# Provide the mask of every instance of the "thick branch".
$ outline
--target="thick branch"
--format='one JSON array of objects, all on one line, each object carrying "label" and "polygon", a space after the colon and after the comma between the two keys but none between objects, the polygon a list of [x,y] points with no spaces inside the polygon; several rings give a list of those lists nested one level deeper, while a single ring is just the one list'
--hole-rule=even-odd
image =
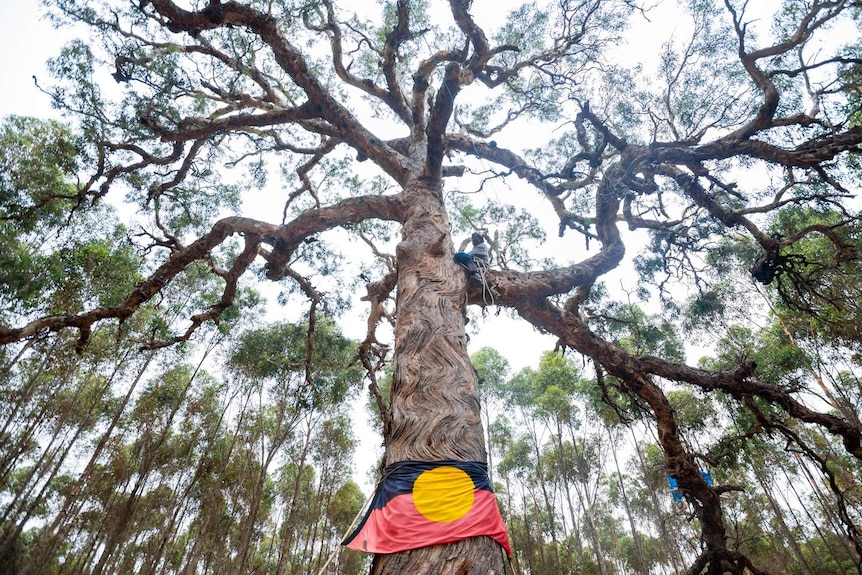
[{"label": "thick branch", "polygon": [[759,60],[782,55],[803,45],[810,38],[814,31],[839,14],[846,8],[846,1],[830,2],[813,2],[810,6],[809,12],[802,17],[794,33],[783,41],[767,47],[749,52],[746,47],[746,26],[729,0],[725,0],[725,7],[731,15],[738,39],[738,53],[740,60],[751,78],[763,94],[763,102],[753,120],[732,134],[731,139],[748,139],[756,133],[773,125],[774,116],[779,104],[780,92],[769,74],[763,71],[758,64]]},{"label": "thick branch", "polygon": [[387,84],[385,89],[377,85],[370,78],[360,78],[350,73],[349,68],[344,65],[343,59],[342,32],[335,19],[335,14],[332,2],[325,2],[327,13],[326,27],[331,34],[331,46],[334,68],[339,77],[347,83],[385,102],[407,125],[411,125],[411,117],[410,112],[397,80],[395,68],[395,59],[400,43],[406,39],[409,34],[409,7],[406,1],[401,0],[398,5],[398,21],[395,27],[387,36],[383,54],[383,69]]},{"label": "thick branch", "polygon": [[394,196],[368,196],[346,199],[333,205],[305,211],[294,219],[273,231],[270,237],[274,244],[274,249],[267,259],[267,278],[275,280],[284,277],[285,267],[290,256],[296,248],[305,238],[338,226],[359,223],[367,219],[380,219],[400,222],[403,218],[402,198],[399,194]]},{"label": "thick branch", "polygon": [[491,56],[490,47],[484,32],[474,21],[468,11],[471,1],[467,0],[450,0],[449,2],[451,11],[455,21],[458,26],[467,37],[473,47],[474,52],[470,59],[468,67],[472,73],[477,75],[481,72]]},{"label": "thick branch", "polygon": [[209,311],[192,316],[190,325],[184,334],[165,341],[151,343],[142,347],[150,350],[168,347],[177,343],[189,340],[195,331],[203,324],[208,321],[212,321],[218,324],[222,313],[233,304],[236,295],[238,280],[246,271],[258,254],[258,248],[261,241],[259,237],[248,232],[245,236],[245,247],[228,272],[218,274],[225,279],[225,284],[220,301],[212,306]]},{"label": "thick branch", "polygon": [[427,157],[425,169],[423,176],[435,182],[442,178],[442,163],[446,148],[445,138],[446,128],[453,111],[455,98],[460,90],[460,82],[461,68],[457,63],[451,62],[446,68],[443,82],[437,93],[426,130],[427,138]]},{"label": "thick branch", "polygon": [[676,479],[681,489],[690,496],[702,527],[702,537],[711,560],[718,562],[729,561],[733,564],[742,558],[733,556],[726,547],[726,537],[720,501],[717,492],[706,484],[692,456],[683,445],[671,406],[661,389],[650,380],[647,373],[638,365],[638,358],[618,347],[596,336],[576,314],[565,312],[545,300],[534,301],[517,306],[519,314],[534,325],[541,326],[559,336],[565,345],[593,358],[609,373],[623,382],[623,390],[640,398],[648,404],[655,415],[659,441],[664,451],[667,471]]},{"label": "thick branch", "polygon": [[239,233],[248,234],[252,237],[264,237],[273,235],[278,228],[270,224],[246,218],[230,217],[218,221],[209,232],[185,248],[172,252],[169,258],[146,280],[140,283],[134,291],[117,305],[101,307],[80,314],[48,316],[34,320],[19,328],[0,326],[0,345],[23,340],[46,331],[57,331],[67,328],[78,329],[84,341],[92,326],[99,321],[107,319],[125,320],[160,291],[170,281],[195,261],[205,259],[212,250],[232,234]]},{"label": "thick branch", "polygon": [[[234,217],[222,219],[214,224],[211,231],[186,247],[174,249],[168,259],[155,272],[120,303],[113,306],[100,307],[80,314],[51,316],[36,319],[19,328],[0,326],[0,345],[26,339],[47,331],[57,331],[67,328],[77,328],[84,345],[94,324],[105,319],[125,320],[160,291],[169,282],[193,262],[207,259],[211,251],[233,233],[241,233],[275,244],[271,253],[259,252],[268,260],[267,269],[271,280],[284,277],[287,260],[299,244],[307,237],[337,226],[359,222],[370,218],[398,220],[401,214],[400,196],[374,196],[348,199],[336,205],[306,212],[287,224],[279,226],[246,218]],[[249,243],[236,265],[243,264],[234,270],[244,272],[250,262],[246,257],[257,252],[258,240],[253,245]],[[232,303],[231,285],[236,286],[229,280],[225,295],[217,305],[224,309]]]},{"label": "thick branch", "polygon": [[[626,250],[616,224],[620,203],[618,197],[619,177],[625,173],[618,164],[610,168],[597,189],[595,222],[596,236],[602,245],[599,253],[576,264],[551,270],[524,273],[512,271],[487,271],[485,275],[488,282],[494,287],[495,301],[500,304],[518,308],[522,302],[567,293],[578,287],[587,287],[593,285],[598,277],[612,270],[621,262]],[[469,303],[483,303],[481,297],[479,300],[471,299]]]},{"label": "thick branch", "polygon": [[799,402],[789,393],[775,386],[758,382],[753,376],[755,366],[751,361],[730,372],[710,372],[671,362],[652,356],[640,356],[636,361],[640,368],[646,372],[669,380],[688,383],[709,391],[718,389],[740,400],[750,397],[759,397],[781,408],[791,416],[801,421],[817,425],[841,438],[846,450],[857,458],[862,459],[862,430],[848,421],[830,414],[821,413],[811,410]]},{"label": "thick branch", "polygon": [[300,108],[310,109],[314,116],[323,119],[337,130],[339,138],[354,147],[362,154],[372,160],[397,181],[403,183],[406,174],[399,154],[373,135],[342,105],[334,99],[312,72],[299,51],[290,44],[281,32],[277,21],[269,15],[235,2],[220,3],[212,2],[202,11],[188,11],[179,7],[171,0],[153,0],[152,5],[164,17],[170,20],[172,30],[193,33],[225,26],[243,26],[255,32],[271,49],[278,64],[306,94],[309,101]]}]

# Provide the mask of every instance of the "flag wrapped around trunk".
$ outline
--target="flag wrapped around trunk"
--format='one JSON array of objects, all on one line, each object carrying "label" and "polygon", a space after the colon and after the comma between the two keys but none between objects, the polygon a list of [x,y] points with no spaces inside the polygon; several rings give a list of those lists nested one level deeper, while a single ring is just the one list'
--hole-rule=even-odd
[{"label": "flag wrapped around trunk", "polygon": [[450,543],[472,537],[487,536],[498,542],[510,557],[511,551],[507,534],[487,472],[487,466],[484,462],[445,460],[432,462],[412,461],[397,462],[387,466],[367,512],[357,529],[341,543],[349,548],[370,553],[392,553],[434,545]]}]

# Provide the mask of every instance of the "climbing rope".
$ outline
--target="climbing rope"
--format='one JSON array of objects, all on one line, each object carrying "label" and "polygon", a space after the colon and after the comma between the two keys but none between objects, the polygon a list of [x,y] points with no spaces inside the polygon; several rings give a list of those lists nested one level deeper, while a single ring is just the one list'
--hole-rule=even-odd
[{"label": "climbing rope", "polygon": [[[483,301],[486,306],[495,304],[495,300],[492,288],[491,288],[487,282],[486,275],[486,266],[480,266],[478,271],[480,275],[482,282],[482,289]],[[489,303],[487,296],[490,295],[491,300]]]}]

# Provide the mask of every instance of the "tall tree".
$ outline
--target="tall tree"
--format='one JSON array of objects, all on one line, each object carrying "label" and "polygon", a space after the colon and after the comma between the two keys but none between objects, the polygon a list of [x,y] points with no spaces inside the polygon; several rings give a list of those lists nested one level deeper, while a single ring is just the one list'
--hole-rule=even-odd
[{"label": "tall tree", "polygon": [[[673,285],[683,284],[702,294],[719,280],[707,258],[723,236],[745,235],[758,250],[747,261],[755,278],[798,300],[816,296],[816,286],[793,272],[811,257],[794,246],[819,235],[835,269],[858,264],[858,251],[839,231],[857,222],[858,212],[847,199],[856,188],[862,131],[858,110],[858,0],[778,1],[775,14],[753,14],[751,3],[726,0],[680,2],[675,28],[689,36],[668,38],[652,74],[616,47],[625,22],[660,22],[633,0],[584,0],[515,5],[499,25],[466,0],[435,4],[399,0],[384,4],[380,19],[363,5],[283,0],[103,2],[48,0],[58,22],[90,25],[89,42],[73,41],[51,65],[61,82],[51,92],[56,104],[79,119],[81,135],[91,143],[88,165],[74,192],[48,189],[30,208],[64,197],[78,206],[122,193],[150,216],[138,240],[150,256],[144,279],[112,301],[86,300],[77,308],[14,317],[0,326],[0,344],[10,344],[66,328],[75,331],[83,349],[96,322],[127,319],[153,298],[179,296],[168,288],[194,262],[203,262],[222,280],[223,290],[191,317],[184,333],[168,333],[151,346],[183,342],[231,307],[240,277],[262,264],[269,280],[289,282],[315,306],[337,303],[341,285],[325,278],[338,270],[334,228],[342,228],[369,246],[367,300],[372,308],[362,360],[371,369],[390,358],[393,364],[391,404],[384,420],[385,461],[487,458],[464,325],[465,305],[499,305],[593,360],[621,392],[652,413],[665,465],[689,499],[701,528],[702,547],[689,572],[761,572],[728,539],[719,486],[707,485],[680,434],[662,380],[724,394],[758,412],[760,425],[778,426],[777,415],[819,428],[838,439],[850,455],[862,460],[862,431],[858,422],[802,402],[796,392],[759,379],[754,362],[744,360],[714,372],[685,365],[675,357],[640,353],[596,334],[586,302],[598,280],[622,264],[628,245],[645,245],[636,267],[674,310],[682,305]],[[503,558],[489,538],[475,538],[450,545],[376,557],[372,572],[503,572]],[[503,227],[504,234],[487,234],[499,268],[485,273],[487,286],[469,286],[454,260],[450,210],[459,208],[476,228]],[[284,190],[275,218],[265,220],[223,213],[239,209],[238,190],[265,181],[272,156],[283,162]],[[505,241],[543,235],[537,220],[520,213],[511,195],[535,194],[555,217],[550,229],[569,238],[545,261]],[[780,209],[819,207],[834,211],[836,218],[770,234],[766,217]],[[392,350],[379,341],[375,328],[383,317],[396,318]],[[214,250],[237,235],[241,245],[227,261],[214,256]],[[461,196],[443,184],[460,176],[458,191],[495,189],[495,196]],[[531,151],[519,136],[525,128],[546,138]],[[401,236],[391,256],[381,242],[396,229]],[[244,182],[228,168],[247,167]]]}]

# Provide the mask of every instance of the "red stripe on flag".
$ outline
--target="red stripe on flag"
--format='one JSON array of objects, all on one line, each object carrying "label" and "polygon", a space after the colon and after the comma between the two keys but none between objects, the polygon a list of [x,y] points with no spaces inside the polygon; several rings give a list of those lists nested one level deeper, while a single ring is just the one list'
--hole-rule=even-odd
[{"label": "red stripe on flag", "polygon": [[489,536],[499,543],[511,557],[511,551],[506,530],[493,492],[482,489],[475,490],[473,507],[462,517],[451,522],[440,522],[430,521],[418,512],[414,503],[412,494],[399,495],[390,500],[383,508],[372,510],[361,529],[347,545],[351,549],[371,553],[394,553],[434,545],[450,543],[476,536]]}]

